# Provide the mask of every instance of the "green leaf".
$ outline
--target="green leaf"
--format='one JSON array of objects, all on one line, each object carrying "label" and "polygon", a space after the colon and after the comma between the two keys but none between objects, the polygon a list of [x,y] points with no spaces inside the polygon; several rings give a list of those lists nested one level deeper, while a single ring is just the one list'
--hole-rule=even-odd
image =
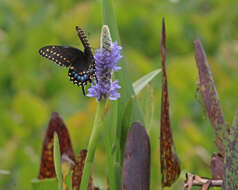
[{"label": "green leaf", "polygon": [[[135,97],[136,96],[132,96],[127,105],[122,119],[124,126],[122,129],[121,138],[120,136],[121,142],[121,147],[122,153],[124,152],[126,141],[127,135],[132,123],[130,119],[134,108],[134,103],[133,105]],[[122,161],[122,158],[121,159]]]},{"label": "green leaf", "polygon": [[67,190],[72,190],[72,173],[73,172],[69,171],[65,179],[65,182],[67,186]]},{"label": "green leaf", "polygon": [[110,104],[110,111],[108,114],[108,116],[105,121],[105,126],[104,141],[106,149],[106,154],[108,166],[108,173],[109,185],[111,189],[116,189],[117,186],[121,184],[119,183],[118,185],[118,178],[116,170],[118,170],[115,162],[117,155],[117,150],[120,150],[120,140],[117,136],[118,132],[117,131],[117,121],[118,112],[117,114],[117,102],[115,101],[111,101]]},{"label": "green leaf", "polygon": [[145,127],[148,133],[149,133],[151,127],[152,119],[153,121],[154,104],[154,92],[152,87],[149,83],[145,88],[143,92],[142,92],[140,97],[139,98],[140,104],[142,108],[143,113],[145,121]]},{"label": "green leaf", "polygon": [[[126,69],[127,67],[127,63],[126,61],[124,52],[122,51],[123,56],[119,63],[119,65],[122,69],[120,71],[116,72],[115,73],[116,78],[119,80],[119,84],[123,87],[120,89],[120,96],[121,96],[118,101],[118,127],[121,127],[122,123],[121,124],[122,119],[122,115],[126,108],[128,100],[129,102],[130,97],[134,95],[133,87]],[[116,20],[113,8],[112,1],[113,0],[103,0],[102,3],[103,23],[104,25],[108,25],[111,35],[113,41],[117,41],[120,45],[120,39]],[[136,99],[134,99],[135,109],[137,109],[132,116],[133,116],[133,120],[139,120],[143,122],[143,116],[136,101]]]},{"label": "green leaf", "polygon": [[[122,157],[123,151],[119,148],[122,140],[120,137],[122,136],[123,127],[128,127],[123,122],[123,116],[129,101],[130,101],[130,97],[134,96],[134,93],[131,81],[130,82],[129,76],[126,69],[127,65],[123,51],[122,53],[123,57],[119,63],[122,69],[114,74],[118,80],[121,87],[120,92],[120,96],[119,100],[112,104],[111,103],[110,111],[113,115],[117,114],[115,125],[111,126],[111,123],[107,124],[106,129],[112,128],[108,133],[112,133],[116,132],[116,139],[111,138],[111,142],[106,142],[106,144],[111,144],[113,147],[105,146],[110,149],[106,151],[108,152],[113,151],[112,161],[111,158],[107,158],[113,165],[114,169],[110,171],[110,176],[113,176],[109,179],[110,183],[110,189],[118,190],[121,189],[120,186],[121,183],[119,178],[116,177],[122,175],[120,170],[122,163]],[[103,25],[108,25],[111,35],[113,41],[117,41],[120,45],[120,39],[116,20],[112,4],[112,0],[103,0],[102,3]],[[133,108],[133,112],[130,117],[128,114],[127,119],[130,120],[140,120],[143,124],[143,116],[140,110],[137,102],[134,97],[133,104],[135,105]]]},{"label": "green leaf", "polygon": [[6,170],[0,170],[0,175],[10,175],[11,174],[10,171]]},{"label": "green leaf", "polygon": [[104,25],[108,25],[108,26],[110,30],[111,36],[113,41],[117,40],[120,44],[120,40],[117,24],[116,19],[113,8],[112,1],[113,0],[103,0],[102,3],[102,9],[103,19],[103,23]]},{"label": "green leaf", "polygon": [[91,172],[91,167],[94,160],[94,157],[95,153],[99,138],[101,135],[103,131],[104,127],[104,122],[107,112],[105,109],[106,102],[104,101],[99,101],[98,104],[96,113],[94,121],[93,127],[89,141],[87,151],[88,149],[87,155],[84,166],[81,183],[80,185],[80,189],[85,190],[88,188],[89,181]]},{"label": "green leaf", "polygon": [[225,189],[238,189],[238,169],[237,171],[238,165],[238,108],[235,114],[232,126],[230,132],[230,134],[227,147],[226,148],[225,170],[225,180],[224,185],[225,183]]},{"label": "green leaf", "polygon": [[36,179],[32,180],[32,189],[35,190],[58,190],[58,187],[56,178],[51,178],[49,179],[40,180]]},{"label": "green leaf", "polygon": [[138,95],[141,90],[152,80],[155,76],[161,72],[161,69],[157,69],[157,70],[151,72],[145,75],[133,83],[133,88],[136,95]]},{"label": "green leaf", "polygon": [[63,182],[62,177],[61,162],[61,157],[59,143],[58,137],[57,133],[54,133],[54,164],[57,178],[58,182],[58,186],[59,190],[63,190]]}]

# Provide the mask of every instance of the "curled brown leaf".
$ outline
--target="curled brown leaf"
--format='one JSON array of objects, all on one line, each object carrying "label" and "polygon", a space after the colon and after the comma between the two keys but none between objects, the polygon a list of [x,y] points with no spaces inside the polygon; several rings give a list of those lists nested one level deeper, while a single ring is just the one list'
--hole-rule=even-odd
[{"label": "curled brown leaf", "polygon": [[225,150],[224,149],[224,140],[226,139],[227,127],[226,123],[225,122],[224,117],[219,98],[213,78],[212,72],[209,65],[206,55],[206,54],[201,43],[199,39],[195,39],[194,44],[195,42],[195,56],[197,67],[199,72],[200,84],[200,92],[201,94],[207,110],[211,125],[212,125],[215,131],[216,137],[216,144],[220,154],[224,157]]},{"label": "curled brown leaf", "polygon": [[67,156],[70,161],[71,159],[71,163],[75,161],[75,158],[71,142],[68,131],[63,121],[59,115],[58,113],[54,112],[51,116],[50,121],[47,128],[45,138],[43,142],[42,152],[40,168],[38,179],[52,178],[56,177],[55,169],[54,167],[53,150],[53,146],[54,132],[56,132],[59,138],[59,140],[61,156],[63,155]]}]

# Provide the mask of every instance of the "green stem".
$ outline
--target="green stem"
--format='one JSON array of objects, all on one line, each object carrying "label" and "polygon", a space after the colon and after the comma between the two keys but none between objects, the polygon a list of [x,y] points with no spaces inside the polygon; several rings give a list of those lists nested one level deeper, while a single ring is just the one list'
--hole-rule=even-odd
[{"label": "green stem", "polygon": [[91,172],[91,168],[94,158],[97,142],[103,128],[103,122],[105,115],[104,116],[105,101],[99,101],[98,104],[95,118],[93,126],[93,128],[89,141],[88,147],[88,151],[84,167],[82,178],[80,186],[80,190],[87,190],[88,188],[88,184]]},{"label": "green stem", "polygon": [[107,158],[108,174],[109,184],[109,188],[115,190],[121,189],[120,188],[120,173],[118,169],[119,168],[120,170],[120,165],[117,164],[118,151],[120,151],[120,142],[118,138],[117,137],[117,118],[118,114],[117,109],[117,102],[110,102],[110,111],[107,115],[107,118],[105,122],[105,135],[104,139],[105,143],[105,147]]}]

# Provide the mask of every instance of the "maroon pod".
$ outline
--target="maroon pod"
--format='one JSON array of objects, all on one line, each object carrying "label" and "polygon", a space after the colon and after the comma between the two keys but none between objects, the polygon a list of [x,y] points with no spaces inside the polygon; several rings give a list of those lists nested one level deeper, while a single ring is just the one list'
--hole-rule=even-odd
[{"label": "maroon pod", "polygon": [[138,122],[134,122],[131,127],[128,134],[127,139],[124,155],[123,167],[122,176],[122,189],[125,190],[149,190],[150,188],[150,143],[149,138],[143,125],[142,125]]}]

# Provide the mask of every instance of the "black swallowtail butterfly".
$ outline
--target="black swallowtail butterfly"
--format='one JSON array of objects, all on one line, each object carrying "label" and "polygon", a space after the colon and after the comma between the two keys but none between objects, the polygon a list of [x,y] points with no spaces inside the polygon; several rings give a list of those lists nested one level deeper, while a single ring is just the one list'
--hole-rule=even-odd
[{"label": "black swallowtail butterfly", "polygon": [[46,46],[40,49],[39,52],[40,55],[56,63],[61,66],[65,67],[69,67],[68,75],[71,81],[75,84],[79,86],[82,86],[83,93],[85,96],[85,92],[84,87],[89,82],[91,83],[93,78],[96,78],[95,60],[90,46],[88,42],[87,38],[83,30],[77,26],[76,25],[76,30],[81,41],[84,47],[84,52],[74,47],[60,46],[52,45],[54,46]]}]

